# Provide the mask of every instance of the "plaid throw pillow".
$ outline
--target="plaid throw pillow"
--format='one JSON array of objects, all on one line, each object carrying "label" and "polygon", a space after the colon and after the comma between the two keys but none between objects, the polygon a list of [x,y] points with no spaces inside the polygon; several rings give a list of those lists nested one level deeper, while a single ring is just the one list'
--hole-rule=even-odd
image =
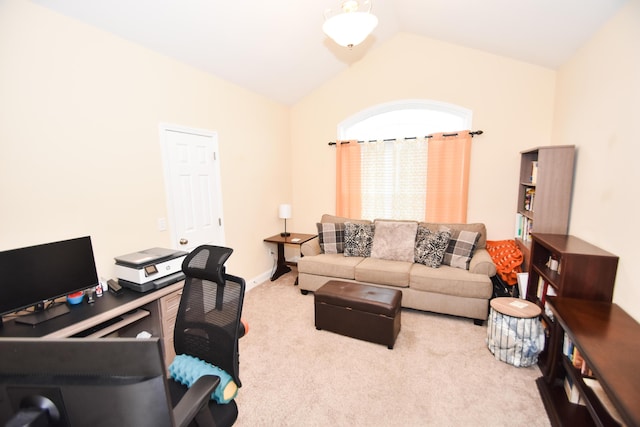
[{"label": "plaid throw pillow", "polygon": [[317,227],[320,245],[322,253],[333,254],[344,252],[344,247],[345,225],[342,223],[317,223]]},{"label": "plaid throw pillow", "polygon": [[442,262],[443,264],[462,269],[468,270],[470,261],[473,255],[480,234],[476,232],[465,231],[461,230],[453,230]]}]

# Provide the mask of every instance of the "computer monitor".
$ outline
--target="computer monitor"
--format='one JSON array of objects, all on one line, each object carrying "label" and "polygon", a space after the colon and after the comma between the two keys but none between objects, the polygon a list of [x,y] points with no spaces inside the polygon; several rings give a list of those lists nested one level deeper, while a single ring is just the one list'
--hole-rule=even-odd
[{"label": "computer monitor", "polygon": [[[21,425],[89,426],[171,426],[174,420],[170,397],[167,388],[160,342],[158,338],[144,339],[120,338],[86,339],[61,339],[57,340],[16,338],[18,339],[0,339],[0,425],[4,426],[11,420],[37,416],[46,423]],[[38,407],[49,408],[43,411]]]},{"label": "computer monitor", "polygon": [[[97,286],[98,280],[91,238],[88,236],[16,249],[0,252],[0,316],[18,311],[32,306],[43,307],[43,303],[78,291]],[[51,311],[59,315],[69,311],[65,303]],[[32,316],[28,322],[34,324],[51,316]]]}]

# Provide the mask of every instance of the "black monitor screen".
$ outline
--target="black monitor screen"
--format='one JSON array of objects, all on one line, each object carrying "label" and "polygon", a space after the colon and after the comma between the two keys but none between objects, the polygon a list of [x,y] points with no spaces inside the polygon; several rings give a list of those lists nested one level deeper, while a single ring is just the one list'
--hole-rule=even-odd
[{"label": "black monitor screen", "polygon": [[0,315],[12,312],[75,292],[96,286],[98,281],[91,238],[87,236],[79,238],[16,249],[0,252]]}]

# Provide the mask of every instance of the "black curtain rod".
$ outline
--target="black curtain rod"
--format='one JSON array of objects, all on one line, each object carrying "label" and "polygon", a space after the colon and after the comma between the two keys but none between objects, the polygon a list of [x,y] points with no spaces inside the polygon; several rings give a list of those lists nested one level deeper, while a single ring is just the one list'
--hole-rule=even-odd
[{"label": "black curtain rod", "polygon": [[[469,133],[472,137],[476,135],[482,135],[483,131],[481,130],[477,130],[479,131],[470,131]],[[378,140],[369,140],[367,141],[361,140],[356,141],[359,143],[370,142],[375,142]],[[457,133],[453,133],[449,134],[444,134],[442,135],[446,137],[451,136],[456,136],[459,134]],[[383,141],[385,142],[394,141],[398,139],[399,138],[392,138],[390,139],[384,139]],[[405,140],[413,139],[417,139],[419,137],[406,137]],[[336,145],[336,142],[329,142],[328,145],[333,146],[331,145]],[[428,135],[423,138],[430,138],[434,135]],[[344,141],[340,144],[345,144],[349,142],[350,141]]]}]

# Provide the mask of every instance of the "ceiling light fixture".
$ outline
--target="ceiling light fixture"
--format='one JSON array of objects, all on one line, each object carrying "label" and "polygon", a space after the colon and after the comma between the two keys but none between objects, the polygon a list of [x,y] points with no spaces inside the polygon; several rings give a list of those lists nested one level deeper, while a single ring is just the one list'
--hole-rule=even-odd
[{"label": "ceiling light fixture", "polygon": [[361,2],[354,0],[347,0],[342,2],[340,11],[333,11],[330,9],[325,10],[325,21],[322,28],[325,34],[335,41],[339,45],[350,48],[361,43],[368,37],[378,24],[378,18],[371,13],[371,0],[366,0]]}]

